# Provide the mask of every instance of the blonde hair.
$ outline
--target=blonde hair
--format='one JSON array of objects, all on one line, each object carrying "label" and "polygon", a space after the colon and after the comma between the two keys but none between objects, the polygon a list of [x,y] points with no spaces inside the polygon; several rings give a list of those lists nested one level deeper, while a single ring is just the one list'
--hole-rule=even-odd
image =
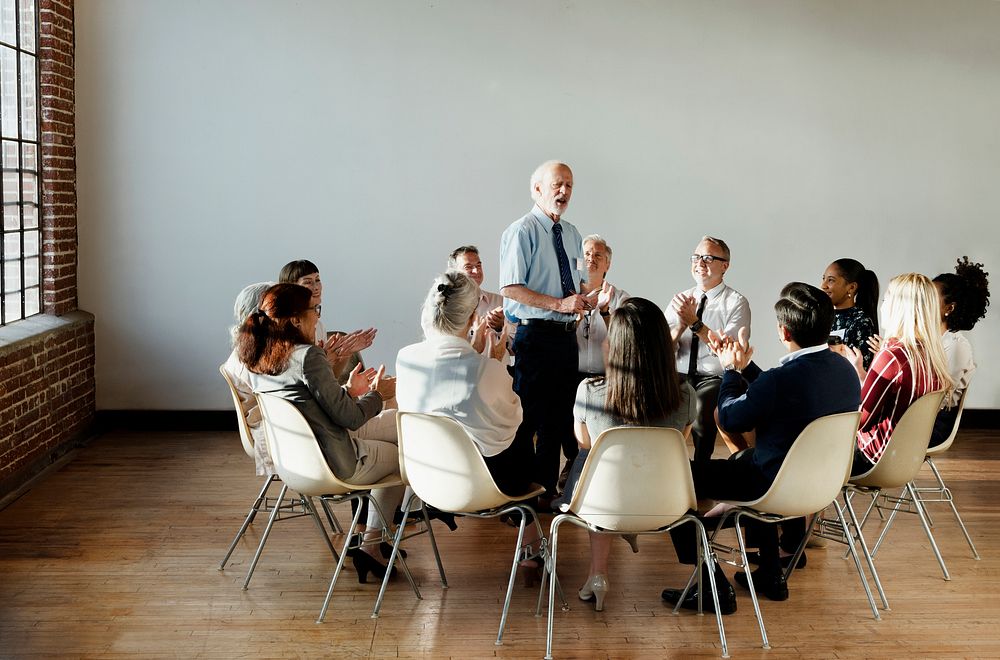
[{"label": "blonde hair", "polygon": [[940,324],[940,305],[937,289],[929,278],[919,273],[905,273],[892,279],[886,291],[883,309],[883,325],[885,338],[895,338],[903,347],[917,371],[927,375],[933,375],[941,386],[950,392],[954,384],[950,375],[941,339]]}]

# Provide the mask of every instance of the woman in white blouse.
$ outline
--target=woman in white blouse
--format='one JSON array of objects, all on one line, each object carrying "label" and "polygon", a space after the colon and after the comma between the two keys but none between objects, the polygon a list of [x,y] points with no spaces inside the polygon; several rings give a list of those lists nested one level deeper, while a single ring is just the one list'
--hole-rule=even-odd
[{"label": "woman in white blouse", "polygon": [[449,417],[461,424],[480,451],[499,488],[507,494],[516,495],[529,490],[528,469],[533,458],[512,445],[516,431],[522,420],[522,411],[519,398],[513,391],[511,378],[501,360],[505,346],[490,339],[489,357],[476,352],[469,340],[470,328],[477,337],[488,329],[484,318],[477,317],[476,310],[480,296],[477,284],[460,271],[450,271],[436,278],[423,305],[421,322],[426,340],[405,347],[398,352],[396,367],[398,384],[396,394],[401,411],[438,414]]},{"label": "woman in white blouse", "polygon": [[972,347],[962,331],[971,330],[980,319],[984,317],[989,303],[988,280],[982,264],[970,262],[967,256],[957,261],[954,273],[939,274],[933,281],[940,296],[942,342],[947,360],[950,375],[955,384],[953,392],[945,401],[936,421],[930,446],[941,444],[950,435],[958,412],[957,405],[969,383],[976,366],[973,360]]}]

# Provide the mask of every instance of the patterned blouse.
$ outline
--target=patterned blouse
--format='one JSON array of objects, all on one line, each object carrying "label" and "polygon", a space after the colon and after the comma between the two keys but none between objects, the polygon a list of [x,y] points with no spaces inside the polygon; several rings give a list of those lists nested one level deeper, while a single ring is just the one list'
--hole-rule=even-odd
[{"label": "patterned blouse", "polygon": [[831,332],[831,336],[839,336],[845,344],[860,351],[863,356],[863,365],[866,370],[871,366],[873,354],[867,343],[868,338],[876,332],[875,324],[857,305],[846,309],[835,310],[835,318]]}]

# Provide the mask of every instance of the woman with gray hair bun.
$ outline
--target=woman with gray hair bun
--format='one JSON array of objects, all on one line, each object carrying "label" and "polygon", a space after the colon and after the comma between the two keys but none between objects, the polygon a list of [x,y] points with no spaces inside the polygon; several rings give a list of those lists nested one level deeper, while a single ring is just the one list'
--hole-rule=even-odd
[{"label": "woman with gray hair bun", "polygon": [[[522,420],[522,412],[519,398],[513,391],[511,378],[501,360],[504,350],[504,342],[490,343],[489,357],[480,354],[474,344],[486,345],[485,321],[475,316],[480,294],[477,284],[460,271],[450,271],[435,278],[423,305],[421,319],[425,340],[399,350],[396,363],[397,383],[397,401],[401,411],[438,414],[452,418],[463,426],[482,454],[487,466],[501,490],[512,495],[528,492],[530,483],[527,477],[532,458],[520,448],[512,446],[516,431]],[[470,328],[474,329],[472,344],[468,338]]]},{"label": "woman with gray hair bun", "polygon": [[[268,476],[274,473],[274,466],[267,450],[261,418],[249,379],[247,367],[239,360],[235,348],[222,366],[229,376],[236,388],[242,411],[247,421],[254,444],[256,471],[257,476]],[[234,319],[236,324],[230,328],[233,347],[235,347],[239,330],[246,319],[257,310],[264,292],[272,286],[274,282],[261,282],[246,286],[237,296],[234,305]]]}]

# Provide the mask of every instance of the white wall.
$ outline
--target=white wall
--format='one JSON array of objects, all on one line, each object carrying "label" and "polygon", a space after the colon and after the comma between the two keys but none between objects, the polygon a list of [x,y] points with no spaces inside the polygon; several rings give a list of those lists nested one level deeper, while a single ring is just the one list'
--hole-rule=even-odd
[{"label": "white wall", "polygon": [[[779,355],[770,308],[781,285],[795,279],[816,283],[830,260],[851,255],[876,270],[883,283],[902,271],[946,272],[963,253],[985,263],[1000,291],[1000,39],[1000,3],[989,1],[650,2],[402,0],[396,2],[88,0],[76,4],[80,265],[80,306],[96,314],[98,408],[225,409],[230,404],[215,367],[226,358],[232,299],[246,283],[275,278],[282,263],[304,257],[319,263],[325,283],[324,320],[329,328],[379,327],[368,361],[392,363],[399,347],[419,338],[418,309],[425,290],[453,246],[472,242],[482,247],[488,282],[495,288],[500,233],[529,208],[528,175],[543,159],[562,158],[574,167],[576,188],[568,217],[581,231],[605,234],[615,250],[611,281],[663,305],[689,282],[687,256],[704,232],[725,237],[735,252],[728,280],[751,299],[758,362],[769,367]],[[970,335],[981,368],[969,406],[1000,408],[1000,329],[1000,310],[995,309]]]}]

